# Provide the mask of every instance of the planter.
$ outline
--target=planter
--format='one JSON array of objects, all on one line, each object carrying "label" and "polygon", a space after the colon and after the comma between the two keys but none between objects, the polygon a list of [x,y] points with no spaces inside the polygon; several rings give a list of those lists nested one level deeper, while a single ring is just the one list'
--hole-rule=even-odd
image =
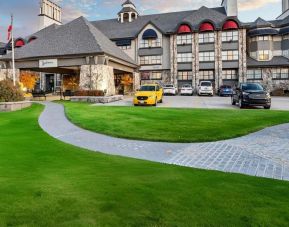
[{"label": "planter", "polygon": [[123,100],[123,95],[116,95],[114,96],[75,96],[71,97],[70,101],[75,102],[80,102],[97,103],[109,103],[118,101]]},{"label": "planter", "polygon": [[7,112],[20,110],[24,108],[30,107],[33,104],[29,101],[22,101],[20,102],[0,102],[0,112]]}]

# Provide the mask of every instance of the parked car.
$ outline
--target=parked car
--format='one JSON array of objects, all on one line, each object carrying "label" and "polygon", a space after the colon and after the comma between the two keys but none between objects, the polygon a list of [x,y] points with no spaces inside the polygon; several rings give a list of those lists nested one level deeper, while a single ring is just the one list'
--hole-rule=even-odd
[{"label": "parked car", "polygon": [[218,95],[221,96],[232,96],[233,94],[233,90],[232,86],[228,85],[223,85],[219,88],[218,93]]},{"label": "parked car", "polygon": [[173,96],[177,95],[177,89],[174,85],[170,84],[167,84],[163,86],[163,89],[164,95],[173,95]]},{"label": "parked car", "polygon": [[193,89],[192,85],[188,84],[186,84],[182,86],[180,90],[180,95],[188,95],[192,96],[193,94]]},{"label": "parked car", "polygon": [[213,89],[213,85],[211,81],[204,81],[200,82],[200,83],[198,87],[198,94],[199,96],[204,95],[208,95],[213,96],[214,92]]},{"label": "parked car", "polygon": [[133,103],[135,106],[144,105],[148,105],[157,106],[158,103],[162,103],[163,101],[163,89],[157,84],[146,84],[148,85],[143,85],[136,93],[134,97]]},{"label": "parked car", "polygon": [[257,83],[241,83],[234,91],[232,97],[232,105],[236,105],[238,102],[239,108],[243,108],[247,106],[261,106],[265,108],[266,109],[270,109],[271,107],[271,97],[269,92],[265,91],[261,84]]}]

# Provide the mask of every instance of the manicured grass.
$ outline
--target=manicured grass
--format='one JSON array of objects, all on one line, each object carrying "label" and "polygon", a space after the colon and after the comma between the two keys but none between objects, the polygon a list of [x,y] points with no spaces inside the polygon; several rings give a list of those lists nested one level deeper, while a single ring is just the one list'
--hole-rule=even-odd
[{"label": "manicured grass", "polygon": [[240,175],[198,170],[100,154],[76,148],[53,139],[41,130],[37,121],[38,116],[42,110],[42,106],[35,105],[31,108],[12,113],[0,113],[0,226],[119,226],[258,226],[286,226],[289,222],[289,183]]},{"label": "manicured grass", "polygon": [[199,109],[168,109],[158,108],[126,107],[102,107],[94,106],[84,103],[80,103],[62,102],[65,106],[67,117],[74,123],[86,129],[113,136],[133,139],[157,141],[180,142],[196,142],[215,141],[238,137],[266,128],[266,127],[289,122],[289,112],[283,111],[253,110],[221,110]]}]

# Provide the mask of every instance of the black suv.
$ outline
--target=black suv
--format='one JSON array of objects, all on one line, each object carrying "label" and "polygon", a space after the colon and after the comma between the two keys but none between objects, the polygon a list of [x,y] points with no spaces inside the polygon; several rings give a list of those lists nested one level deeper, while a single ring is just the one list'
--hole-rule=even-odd
[{"label": "black suv", "polygon": [[266,91],[264,89],[261,84],[257,83],[241,83],[234,91],[232,97],[232,105],[236,105],[237,102],[239,106],[238,107],[243,108],[247,106],[262,106],[266,109],[270,109],[271,107],[271,99],[270,94]]}]

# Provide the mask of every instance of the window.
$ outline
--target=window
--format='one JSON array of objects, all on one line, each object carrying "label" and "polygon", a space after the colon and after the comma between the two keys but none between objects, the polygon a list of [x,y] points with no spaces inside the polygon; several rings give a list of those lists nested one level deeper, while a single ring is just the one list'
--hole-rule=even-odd
[{"label": "window", "polygon": [[288,69],[284,68],[283,69],[279,68],[275,69],[272,69],[272,78],[275,79],[288,79],[289,77]]},{"label": "window", "polygon": [[215,39],[215,36],[213,32],[208,32],[206,33],[199,33],[199,43],[214,43]]},{"label": "window", "polygon": [[192,80],[192,72],[190,71],[179,71],[178,74],[178,80]]},{"label": "window", "polygon": [[261,61],[265,61],[270,59],[270,51],[268,50],[263,50],[258,52],[259,60]]},{"label": "window", "polygon": [[60,74],[57,74],[56,77],[56,87],[61,87],[62,85],[62,79]]},{"label": "window", "polygon": [[223,70],[222,73],[222,78],[225,80],[237,80],[237,70]]},{"label": "window", "polygon": [[289,34],[285,35],[281,38],[283,38],[283,40],[288,40],[289,38]]},{"label": "window", "polygon": [[186,34],[188,35],[178,35],[177,38],[177,45],[179,45],[192,44],[192,35],[190,34]]},{"label": "window", "polygon": [[192,53],[179,53],[177,56],[177,62],[179,63],[192,62]]},{"label": "window", "polygon": [[120,49],[125,50],[131,49],[131,45],[127,45],[123,46],[119,46]]},{"label": "window", "polygon": [[222,42],[225,42],[238,41],[239,37],[239,35],[238,31],[225,31],[227,32],[222,32]]},{"label": "window", "polygon": [[162,57],[160,56],[141,56],[140,59],[140,64],[143,65],[157,65],[162,64]]},{"label": "window", "polygon": [[222,51],[222,60],[225,61],[235,61],[239,59],[239,54],[238,50],[232,50],[228,51]]},{"label": "window", "polygon": [[266,41],[271,40],[271,37],[269,36],[258,36],[258,41]]},{"label": "window", "polygon": [[151,71],[151,75],[150,79],[153,80],[161,80],[162,78],[162,73],[157,71],[153,71],[152,73]]},{"label": "window", "polygon": [[214,80],[214,71],[212,70],[208,71],[199,71],[199,79],[202,80]]},{"label": "window", "polygon": [[262,80],[262,70],[260,69],[256,69],[254,70],[247,70],[247,79],[250,80]]},{"label": "window", "polygon": [[140,44],[140,48],[148,48],[161,47],[161,40],[159,39],[148,39],[144,40],[141,40]]},{"label": "window", "polygon": [[289,50],[283,50],[282,55],[285,57],[289,58]]},{"label": "window", "polygon": [[208,62],[215,61],[215,52],[200,52],[199,55],[199,61],[202,62]]},{"label": "window", "polygon": [[160,71],[155,71],[149,72],[151,71],[144,71],[146,72],[141,72],[141,80],[162,80],[162,72]]}]

